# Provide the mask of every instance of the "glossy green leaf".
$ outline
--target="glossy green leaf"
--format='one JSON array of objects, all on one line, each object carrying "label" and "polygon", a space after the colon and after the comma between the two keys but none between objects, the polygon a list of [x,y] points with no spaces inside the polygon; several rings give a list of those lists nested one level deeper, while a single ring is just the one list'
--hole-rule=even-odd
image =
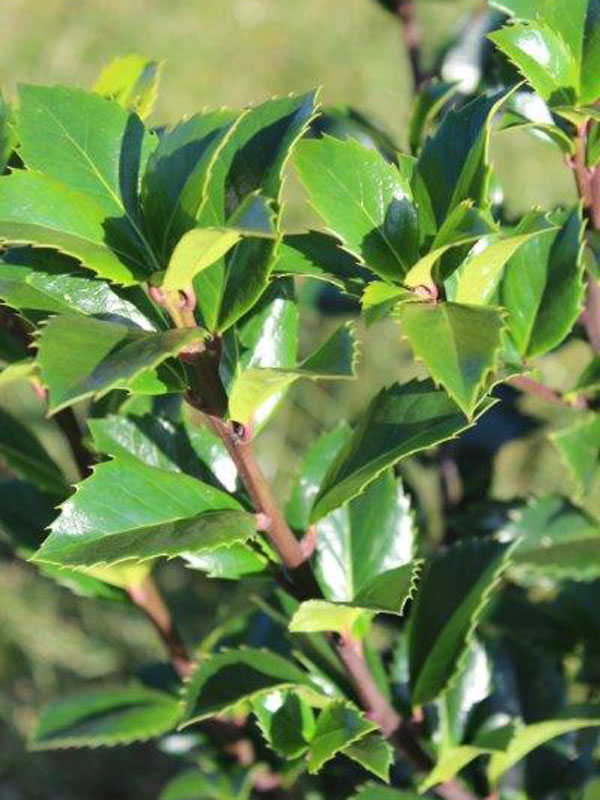
[{"label": "glossy green leaf", "polygon": [[[350,440],[341,451],[329,469],[313,505],[312,520],[316,521],[358,495],[380,474],[406,456],[429,448],[455,436],[470,426],[458,407],[444,391],[435,389],[431,382],[414,380],[402,385],[396,384],[380,392],[373,400],[361,417]],[[482,414],[487,409],[488,403],[479,408]]]},{"label": "glossy green leaf", "polygon": [[56,249],[79,260],[83,266],[112,282],[124,285],[136,284],[148,278],[149,269],[137,251],[123,235],[119,221],[113,221],[96,196],[89,195],[51,177],[35,172],[15,171],[11,175],[0,178],[0,238],[11,244],[28,244]]},{"label": "glossy green leaf", "polygon": [[[54,412],[77,401],[90,396],[99,397],[116,388],[128,389],[145,394],[161,394],[171,388],[155,370],[165,360],[178,354],[185,346],[201,340],[205,335],[201,329],[175,329],[158,333],[142,331],[118,324],[85,317],[64,315],[52,318],[44,327],[38,340],[38,361],[42,381],[49,390],[50,409]],[[169,376],[177,388],[177,372]]]},{"label": "glossy green leaf", "polygon": [[327,471],[342,447],[350,438],[351,430],[347,423],[342,422],[332,430],[324,433],[315,441],[306,454],[294,482],[286,508],[286,514],[289,524],[296,530],[300,532],[304,531],[310,526],[310,513],[315,498],[320,488]]},{"label": "glossy green leaf", "polygon": [[330,230],[338,236],[346,249],[372,271],[384,278],[399,280],[416,258],[418,237],[416,213],[408,181],[395,166],[387,163],[379,153],[369,150],[354,140],[341,140],[325,137],[318,140],[305,141],[298,148],[295,160],[295,166],[301,181],[309,193],[311,202]]},{"label": "glossy green leaf", "polygon": [[488,153],[492,119],[506,97],[505,93],[491,97],[480,97],[458,110],[451,110],[446,114],[434,135],[427,140],[418,161],[413,180],[413,192],[420,209],[420,216],[423,233],[436,233],[452,210],[465,200],[471,200],[478,205],[486,205],[489,179]]},{"label": "glossy green leaf", "polygon": [[65,479],[60,468],[32,432],[17,418],[0,408],[0,462],[13,473],[24,480],[32,483],[40,489],[46,491],[55,496],[63,496],[67,488]]},{"label": "glossy green leaf", "polygon": [[269,203],[257,193],[247,197],[228,221],[226,226],[219,228],[195,228],[187,232],[177,244],[171,256],[161,287],[166,291],[183,290],[192,286],[194,277],[227,254],[244,236],[263,238],[275,238],[273,215]]},{"label": "glossy green leaf", "polygon": [[368,284],[365,290],[361,300],[362,309],[366,323],[369,325],[383,318],[393,311],[400,301],[409,301],[418,299],[414,294],[403,288],[381,281],[375,281]]},{"label": "glossy green leaf", "polygon": [[151,739],[174,728],[180,716],[179,704],[176,698],[163,693],[144,688],[131,687],[118,689],[100,689],[57,701],[44,709],[33,733],[29,748],[36,750],[60,749],[64,748],[110,746]]},{"label": "glossy green leaf", "polygon": [[591,486],[594,476],[600,465],[600,416],[593,414],[571,426],[551,434],[551,440],[558,449],[562,459],[573,479],[576,487],[575,497],[580,500]]},{"label": "glossy green leaf", "polygon": [[[244,373],[257,369],[293,369],[298,362],[299,313],[292,279],[283,278],[272,283],[255,307],[227,333],[224,339],[224,355],[221,365],[221,373],[229,395],[237,394],[236,382],[245,380]],[[255,432],[261,429],[277,408],[285,395],[289,384],[283,384],[279,392],[268,396],[262,404],[256,406],[252,415]]]},{"label": "glossy green leaf", "polygon": [[313,711],[310,707],[299,695],[289,691],[279,691],[257,698],[253,704],[253,708],[263,735],[270,746],[274,751],[288,759],[297,758],[307,751],[311,739],[315,730],[315,723]]},{"label": "glossy green leaf", "polygon": [[446,104],[458,90],[457,84],[440,81],[434,78],[422,88],[415,99],[409,127],[409,142],[412,153],[416,154],[420,148],[424,134],[428,126],[435,118]]},{"label": "glossy green leaf", "polygon": [[98,316],[104,319],[133,325],[146,330],[160,329],[164,324],[159,314],[142,291],[136,287],[120,290],[106,282],[92,277],[82,269],[76,261],[54,251],[32,248],[11,248],[0,256],[0,296],[7,305],[22,312],[25,316],[35,322],[48,314],[81,314]]},{"label": "glossy green leaf", "polygon": [[463,743],[465,733],[469,724],[469,717],[479,703],[487,699],[493,693],[493,665],[485,647],[475,638],[465,659],[464,667],[457,676],[452,686],[445,691],[439,702],[441,719],[442,751]]},{"label": "glossy green leaf", "polygon": [[492,756],[488,770],[488,776],[491,783],[495,785],[500,777],[509,769],[533,750],[548,741],[558,736],[587,727],[595,727],[600,725],[600,718],[580,718],[574,717],[569,719],[557,719],[531,724],[518,729],[504,752],[495,752]]},{"label": "glossy green leaf", "polygon": [[554,105],[573,103],[577,95],[579,83],[579,66],[574,55],[562,37],[549,26],[539,22],[531,23],[517,23],[490,34],[490,38],[499,49],[514,63],[531,85],[543,99]]},{"label": "glossy green leaf", "polygon": [[202,658],[186,686],[183,698],[184,706],[182,727],[186,726],[233,709],[244,701],[254,701],[277,690],[293,689],[301,693],[304,689],[312,695],[316,690],[307,674],[287,659],[271,651],[248,648],[242,648],[237,650],[229,650]]},{"label": "glossy green leaf", "polygon": [[518,576],[522,574],[545,575],[552,577],[586,580],[600,575],[600,523],[581,510],[559,497],[549,496],[537,500],[514,514],[514,519],[500,531],[502,540],[518,540],[518,544],[512,556],[511,570]]},{"label": "glossy green leaf", "polygon": [[245,541],[254,535],[254,519],[230,496],[191,477],[147,466],[131,458],[124,457],[97,465],[92,475],[78,486],[77,492],[61,506],[61,513],[51,526],[50,534],[34,557],[34,561],[85,567],[131,560],[140,561],[156,557],[195,553]]},{"label": "glossy green leaf", "polygon": [[521,247],[533,238],[542,234],[538,231],[524,234],[494,241],[490,238],[480,240],[459,268],[456,292],[453,298],[457,303],[480,305],[484,305],[492,301],[502,277],[505,265],[518,251]]},{"label": "glossy green leaf", "polygon": [[566,216],[559,231],[550,230],[532,239],[520,248],[506,265],[501,286],[500,302],[508,311],[507,322],[510,333],[519,353],[523,356],[533,357],[544,353],[560,344],[571,330],[581,311],[583,302],[583,277],[582,248],[583,226],[580,209],[575,209]]},{"label": "glossy green leaf", "polygon": [[136,54],[131,54],[126,56],[113,59],[101,72],[93,88],[95,92],[109,99],[114,99],[124,108],[135,112],[143,119],[150,115],[157,99],[159,83],[163,64]]},{"label": "glossy green leaf", "polygon": [[450,686],[464,663],[465,653],[495,586],[508,565],[511,546],[490,539],[468,541],[449,548],[432,559],[423,573],[415,602],[412,609],[409,639],[409,669],[413,704],[418,705],[433,700],[446,688]]},{"label": "glossy green leaf", "polygon": [[17,126],[20,139],[19,153],[28,168],[41,173],[91,197],[101,206],[115,231],[139,256],[143,263],[158,268],[158,264],[143,231],[138,210],[138,190],[139,180],[149,154],[155,143],[137,116],[128,114],[118,103],[79,89],[56,86],[25,85],[20,87]]},{"label": "glossy green leaf", "polygon": [[323,766],[340,752],[377,729],[376,725],[368,720],[356,709],[345,701],[336,701],[328,704],[319,715],[309,749],[308,771],[312,774],[318,773]]},{"label": "glossy green leaf", "polygon": [[215,578],[223,580],[239,580],[243,578],[259,575],[265,572],[269,563],[268,559],[257,550],[241,543],[224,546],[202,553],[187,553],[183,554],[187,567],[204,573],[210,578]]},{"label": "glossy green leaf", "polygon": [[308,600],[301,603],[289,622],[289,630],[293,633],[336,632],[342,634],[354,633],[357,627],[365,615],[370,616],[374,612],[361,607],[357,604],[347,603],[335,603],[322,600]]},{"label": "glossy green leaf", "polygon": [[[312,92],[304,95],[271,100],[248,111],[241,119],[219,153],[208,180],[204,201],[198,211],[197,223],[202,226],[223,226],[250,193],[258,191],[266,198],[274,202],[278,212],[281,204],[282,173],[296,143],[304,133],[314,114],[316,94]],[[251,309],[264,292],[276,258],[276,243],[265,239],[248,239],[242,241],[223,259],[202,272],[196,279],[195,288],[204,322],[210,330],[225,331]]]},{"label": "glossy green leaf", "polygon": [[365,272],[357,259],[341,247],[340,242],[332,236],[316,231],[311,231],[307,233],[285,236],[277,252],[277,257],[272,273],[297,277],[308,277],[329,283],[351,295],[359,293],[365,282]]},{"label": "glossy green leaf", "polygon": [[434,381],[442,385],[468,417],[472,418],[485,391],[488,377],[497,367],[501,349],[504,324],[501,311],[493,308],[455,303],[422,304],[406,303],[398,310],[402,334],[407,338],[416,357],[425,363]]},{"label": "glossy green leaf", "polygon": [[197,224],[196,219],[200,207],[205,198],[206,187],[216,158],[228,137],[232,135],[239,113],[223,109],[218,111],[198,113],[162,134],[157,147],[150,157],[142,182],[142,206],[148,234],[161,258],[165,261],[181,237]]},{"label": "glossy green leaf", "polygon": [[273,367],[251,367],[243,371],[235,381],[229,396],[229,412],[231,419],[246,424],[252,420],[256,410],[265,406],[272,397],[280,395],[283,390],[301,378],[314,380],[351,379],[355,377],[357,354],[353,329],[349,323],[337,329],[331,337],[313,353],[296,366],[291,368]]},{"label": "glossy green leaf", "polygon": [[343,750],[343,754],[360,764],[364,768],[384,781],[389,783],[389,773],[394,760],[394,751],[390,744],[378,733],[374,733],[366,736]]}]

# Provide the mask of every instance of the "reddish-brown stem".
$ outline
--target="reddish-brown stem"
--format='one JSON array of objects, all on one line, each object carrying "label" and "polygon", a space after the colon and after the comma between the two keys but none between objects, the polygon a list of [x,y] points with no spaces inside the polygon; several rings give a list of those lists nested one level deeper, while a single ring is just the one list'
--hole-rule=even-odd
[{"label": "reddish-brown stem", "polygon": [[396,11],[402,25],[403,36],[410,65],[413,82],[413,87],[415,92],[419,91],[428,78],[422,68],[421,45],[421,38],[416,16],[416,9],[413,0],[398,0]]},{"label": "reddish-brown stem", "polygon": [[580,397],[576,398],[573,402],[569,402],[566,398],[554,390],[538,381],[527,376],[516,376],[506,381],[509,385],[525,393],[535,395],[540,399],[552,404],[557,405],[579,408],[587,406],[585,398]]},{"label": "reddish-brown stem", "polygon": [[169,611],[153,579],[149,576],[140,584],[129,587],[128,592],[133,603],[140,608],[152,623],[160,637],[168,653],[173,667],[181,678],[187,677],[193,669],[193,664],[181,639],[177,630],[174,625]]}]

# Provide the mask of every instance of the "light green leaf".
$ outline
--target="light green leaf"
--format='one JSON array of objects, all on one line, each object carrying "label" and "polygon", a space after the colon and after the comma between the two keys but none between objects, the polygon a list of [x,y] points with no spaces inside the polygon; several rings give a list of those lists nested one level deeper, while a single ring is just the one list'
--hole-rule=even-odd
[{"label": "light green leaf", "polygon": [[253,771],[240,768],[230,768],[228,772],[224,771],[222,767],[213,772],[205,768],[192,768],[184,771],[175,776],[162,790],[158,800],[247,800],[251,794],[252,788]]},{"label": "light green leaf", "polygon": [[467,541],[449,548],[432,559],[423,573],[415,602],[411,612],[411,621],[409,637],[409,669],[413,704],[419,705],[434,699],[451,684],[463,664],[467,648],[498,580],[508,565],[511,546],[488,539]]},{"label": "light green leaf", "polygon": [[578,379],[573,391],[575,394],[594,395],[600,390],[600,356],[596,356],[588,365]]},{"label": "light green leaf", "polygon": [[[216,227],[224,225],[246,197],[256,191],[275,203],[276,213],[280,212],[283,171],[297,141],[304,133],[314,114],[317,93],[311,92],[304,95],[271,100],[251,109],[243,116],[219,153],[209,177],[203,201],[196,216],[198,225]],[[202,272],[195,281],[196,294],[205,324],[211,330],[225,331],[253,307],[265,290],[276,256],[276,243],[267,239],[245,239],[237,244],[226,257]]]},{"label": "light green leaf", "polygon": [[247,197],[228,221],[227,226],[220,228],[195,228],[187,232],[178,243],[171,256],[161,287],[166,291],[182,290],[192,286],[193,280],[200,272],[213,264],[229,252],[244,236],[264,238],[275,238],[275,233],[273,217],[269,202],[256,193]]},{"label": "light green leaf", "polygon": [[335,603],[322,600],[309,600],[301,603],[289,623],[289,630],[293,633],[311,633],[333,631],[341,634],[354,632],[356,626],[366,615],[370,616],[373,612],[349,603]]},{"label": "light green leaf", "polygon": [[14,149],[18,143],[13,124],[13,110],[0,92],[0,175],[4,172]]},{"label": "light green leaf", "polygon": [[473,416],[486,389],[488,376],[496,369],[502,346],[503,318],[500,310],[488,307],[450,303],[423,304],[405,303],[399,311],[402,334],[407,338],[416,357],[425,363],[434,381],[442,385],[469,418]]},{"label": "light green leaf", "polygon": [[183,554],[187,567],[204,573],[210,578],[215,578],[223,580],[239,580],[246,577],[254,576],[264,573],[269,563],[268,559],[257,550],[246,545],[240,543],[217,548],[208,552],[193,554],[187,553]]},{"label": "light green leaf", "polygon": [[342,326],[320,347],[316,351],[295,367],[290,368],[274,367],[251,367],[243,371],[233,384],[229,397],[229,414],[232,419],[245,424],[251,421],[257,409],[266,404],[273,396],[277,396],[286,388],[300,378],[315,380],[354,379],[357,355],[353,327],[349,323]]},{"label": "light green leaf", "polygon": [[93,88],[95,92],[109,99],[114,99],[124,108],[135,112],[143,119],[150,115],[157,99],[159,83],[164,62],[153,61],[137,54],[131,54],[126,56],[113,59],[101,72]]},{"label": "light green leaf", "polygon": [[36,381],[37,370],[33,359],[26,359],[24,360],[15,362],[3,368],[0,372],[0,389],[12,383],[24,380]]},{"label": "light green leaf", "polygon": [[506,265],[501,286],[500,302],[508,311],[507,322],[510,333],[519,353],[526,358],[541,355],[559,345],[571,330],[581,312],[584,298],[582,249],[583,223],[580,209],[576,208],[560,220],[561,226],[558,231],[548,230],[523,245]]},{"label": "light green leaf", "polygon": [[34,731],[30,744],[30,750],[45,750],[75,747],[87,747],[110,746],[151,739],[174,728],[179,718],[180,712],[178,699],[164,693],[144,688],[131,687],[118,689],[100,689],[57,701],[44,709]]},{"label": "light green leaf", "polygon": [[586,418],[565,429],[555,432],[549,436],[557,448],[574,481],[576,488],[575,497],[580,500],[591,486],[594,476],[600,465],[600,416],[592,414]]},{"label": "light green leaf", "polygon": [[584,718],[557,719],[531,724],[518,729],[507,748],[504,752],[495,752],[492,756],[488,770],[488,776],[491,783],[495,785],[500,777],[515,764],[539,746],[556,737],[582,728],[600,726],[600,717],[596,718],[591,717]]},{"label": "light green leaf", "polygon": [[401,287],[380,281],[375,281],[368,284],[363,294],[361,301],[362,309],[365,320],[368,326],[388,315],[397,305],[402,300],[409,301],[418,299],[413,293]]},{"label": "light green leaf", "polygon": [[39,441],[27,427],[18,419],[0,408],[0,462],[17,476],[54,496],[64,496],[67,488],[66,481],[59,467]]},{"label": "light green leaf", "polygon": [[124,457],[97,465],[92,475],[78,486],[77,492],[62,505],[60,514],[51,527],[50,534],[34,557],[33,561],[71,566],[86,567],[132,560],[140,561],[161,556],[171,556],[200,552],[245,541],[254,536],[254,517],[244,511],[234,498],[191,477],[147,466],[131,458]]},{"label": "light green leaf", "polygon": [[351,800],[420,800],[420,795],[411,792],[398,790],[383,786],[371,784],[362,787],[357,793],[352,796]]},{"label": "light green leaf", "polygon": [[355,257],[343,249],[335,237],[316,231],[311,231],[307,233],[285,236],[277,252],[277,256],[272,274],[288,275],[294,277],[308,277],[329,283],[351,295],[359,294],[368,275]]},{"label": "light green leaf", "polygon": [[[396,384],[378,394],[361,417],[351,438],[338,455],[328,471],[314,504],[312,512],[312,520],[316,521],[358,495],[380,474],[406,456],[429,448],[455,436],[470,426],[458,407],[443,390],[437,390],[429,380],[421,382],[414,380],[402,385]],[[485,402],[479,410],[482,414],[490,405]]]},{"label": "light green leaf", "polygon": [[0,178],[0,238],[11,244],[29,244],[56,249],[79,260],[83,266],[112,282],[131,286],[148,278],[149,268],[136,249],[124,237],[119,220],[112,220],[96,197],[84,193],[46,175],[19,170]]},{"label": "light green leaf", "polygon": [[228,650],[202,658],[186,686],[183,697],[184,707],[182,728],[198,721],[232,710],[244,701],[253,701],[276,690],[292,688],[301,694],[306,690],[311,697],[315,692],[319,694],[306,673],[287,659],[271,651],[248,648],[241,648],[237,650]]},{"label": "light green leaf", "polygon": [[579,66],[574,55],[560,34],[547,25],[539,22],[513,24],[489,35],[494,44],[511,60],[541,97],[552,105],[571,104],[576,100],[579,84]]},{"label": "light green leaf", "polygon": [[50,410],[54,412],[77,401],[90,396],[100,397],[117,388],[131,390],[144,394],[159,394],[181,385],[176,372],[165,376],[170,379],[171,386],[154,370],[168,358],[176,355],[186,346],[202,340],[205,334],[201,329],[175,329],[158,333],[148,332],[118,324],[85,317],[64,315],[52,318],[42,329],[38,342],[38,362],[42,381],[49,390]]},{"label": "light green leaf", "polygon": [[328,704],[319,715],[314,733],[310,743],[308,769],[311,774],[317,774],[323,766],[340,752],[378,728],[375,724],[366,720],[362,714],[347,702],[335,700]]},{"label": "light green leaf", "polygon": [[519,540],[518,545],[512,555],[511,573],[516,577],[531,575],[546,575],[552,577],[586,580],[600,575],[600,523],[581,510],[573,506],[562,498],[550,496],[535,500],[528,506],[514,514],[514,518],[499,534],[504,541]]},{"label": "light green leaf", "polygon": [[311,739],[315,730],[315,723],[313,711],[307,703],[297,694],[287,691],[279,691],[257,698],[252,705],[262,732],[267,742],[273,750],[288,759],[297,758],[307,751]]},{"label": "light green leaf", "polygon": [[416,214],[408,181],[395,166],[387,163],[377,151],[369,150],[353,139],[339,140],[327,136],[321,139],[304,141],[298,148],[295,160],[295,166],[301,181],[307,190],[313,205],[330,230],[340,237],[346,249],[372,271],[384,278],[399,280],[407,271],[417,257],[418,232]]},{"label": "light green leaf", "polygon": [[394,751],[390,744],[378,733],[374,733],[366,736],[343,750],[343,754],[355,761],[385,782],[389,782],[389,772],[394,761]]}]

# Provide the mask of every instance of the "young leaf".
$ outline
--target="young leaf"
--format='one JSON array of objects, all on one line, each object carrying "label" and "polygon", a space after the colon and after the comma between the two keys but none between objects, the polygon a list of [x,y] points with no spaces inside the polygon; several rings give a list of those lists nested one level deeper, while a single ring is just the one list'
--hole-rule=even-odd
[{"label": "young leaf", "polygon": [[600,465],[600,416],[592,414],[586,418],[567,428],[553,433],[550,437],[560,454],[563,461],[573,478],[576,488],[575,497],[580,500],[589,488]]},{"label": "young leaf", "polygon": [[[316,521],[361,493],[365,487],[387,468],[392,466],[404,457],[429,448],[455,436],[470,426],[458,407],[444,391],[437,390],[430,381],[414,380],[402,385],[396,384],[378,394],[361,417],[350,440],[341,451],[329,469],[315,501],[312,512],[312,521]],[[480,409],[481,414],[490,406],[485,402]]]},{"label": "young leaf", "polygon": [[0,462],[16,475],[54,496],[64,496],[67,489],[67,484],[60,468],[32,432],[18,419],[0,408]]},{"label": "young leaf", "polygon": [[581,311],[583,302],[583,276],[582,249],[583,223],[580,209],[576,208],[563,218],[561,228],[557,231],[549,230],[531,240],[522,246],[506,265],[501,287],[500,303],[508,310],[507,322],[510,333],[519,353],[525,358],[541,355],[561,343],[571,330]]},{"label": "young leaf", "polygon": [[464,656],[473,634],[495,586],[508,564],[511,546],[488,539],[468,541],[450,548],[433,558],[423,574],[415,603],[412,610],[409,640],[409,668],[413,704],[419,705],[434,699],[451,683],[464,662]]},{"label": "young leaf", "polygon": [[267,742],[273,750],[288,759],[297,758],[307,751],[311,739],[315,730],[315,723],[313,711],[310,707],[300,696],[289,691],[278,691],[259,697],[254,701],[253,706],[260,728]]},{"label": "young leaf", "polygon": [[413,301],[418,299],[413,293],[403,288],[381,281],[375,281],[368,284],[365,290],[361,300],[362,309],[366,324],[369,325],[385,317],[398,305],[400,301]]},{"label": "young leaf", "polygon": [[319,772],[323,765],[349,746],[357,742],[368,734],[377,729],[375,724],[366,720],[362,714],[347,702],[335,700],[330,703],[323,709],[318,718],[313,736],[310,743],[308,769],[311,774],[315,774]]},{"label": "young leaf", "polygon": [[280,655],[269,651],[249,648],[224,651],[201,659],[195,671],[186,686],[183,698],[184,704],[182,727],[231,710],[244,701],[253,701],[276,690],[292,688],[297,691],[307,690],[311,696],[317,691],[307,674],[294,664]]},{"label": "young leaf", "polygon": [[28,244],[56,249],[79,260],[83,266],[111,282],[127,286],[142,282],[148,277],[149,269],[137,250],[123,235],[119,221],[114,222],[108,218],[107,212],[94,196],[83,193],[60,181],[42,174],[20,170],[0,179],[0,238],[12,244]]},{"label": "young leaf", "polygon": [[369,275],[355,257],[341,247],[337,239],[327,234],[316,231],[311,231],[307,233],[285,236],[277,252],[277,256],[273,271],[274,275],[298,277],[308,277],[329,283],[351,295],[359,293]]},{"label": "young leaf", "polygon": [[[168,358],[177,355],[185,346],[203,340],[205,333],[200,329],[175,329],[158,333],[148,332],[118,324],[80,316],[63,315],[52,318],[44,327],[38,340],[38,361],[42,380],[49,390],[50,410],[54,412],[77,401],[90,396],[100,397],[117,388],[130,389],[143,394],[160,394],[171,389],[161,376],[154,370]],[[166,375],[177,386],[178,375]]]},{"label": "young leaf", "polygon": [[342,140],[326,137],[318,140],[305,141],[298,147],[294,165],[313,205],[331,231],[340,237],[346,249],[372,271],[386,279],[399,280],[416,259],[418,236],[416,215],[409,183],[394,165],[389,164],[375,151],[367,149],[353,139]]},{"label": "young leaf", "polygon": [[56,701],[43,710],[30,742],[30,749],[39,750],[86,747],[111,746],[150,739],[174,728],[180,715],[179,703],[176,698],[164,693],[144,688],[131,687],[118,689],[102,689],[74,696],[65,700]]},{"label": "young leaf", "polygon": [[191,286],[196,275],[220,259],[236,245],[244,236],[271,239],[275,238],[273,215],[269,202],[258,194],[253,194],[248,196],[229,219],[226,226],[219,228],[194,228],[184,235],[173,251],[161,287],[168,292],[183,290]]},{"label": "young leaf", "polygon": [[350,379],[355,378],[356,354],[356,346],[353,329],[349,323],[337,329],[331,337],[313,353],[293,368],[269,367],[251,367],[243,371],[234,383],[229,398],[229,412],[231,419],[247,424],[252,420],[256,410],[266,405],[271,398],[278,395],[300,378],[315,380]]},{"label": "young leaf", "polygon": [[528,725],[517,730],[506,750],[497,752],[492,755],[488,770],[488,776],[491,783],[495,785],[500,777],[516,763],[542,744],[558,736],[587,727],[595,727],[600,725],[600,717],[586,716],[582,718],[577,718],[575,709],[572,718],[549,720]]},{"label": "young leaf", "polygon": [[416,357],[424,362],[435,382],[441,384],[464,412],[467,417],[471,419],[487,386],[487,378],[496,368],[502,345],[503,318],[500,310],[487,307],[445,302],[436,304],[404,303],[399,311],[402,333],[407,338]]},{"label": "young leaf", "polygon": [[93,88],[95,92],[109,99],[116,100],[123,108],[137,113],[141,119],[145,119],[151,113],[157,98],[159,84],[163,63],[150,60],[137,54],[130,55],[113,59],[101,72]]},{"label": "young leaf", "polygon": [[519,540],[518,544],[512,556],[511,572],[517,575],[546,575],[551,577],[587,580],[600,575],[600,523],[581,510],[573,506],[562,498],[550,496],[538,499],[517,513],[514,518],[499,534],[503,541]]},{"label": "young leaf", "polygon": [[[311,92],[305,95],[271,100],[248,111],[241,119],[219,153],[209,177],[203,202],[197,213],[197,225],[222,227],[250,193],[257,191],[280,207],[283,170],[297,141],[304,133],[314,114],[316,94]],[[201,273],[196,279],[195,288],[204,322],[209,329],[223,331],[230,327],[253,307],[265,290],[276,256],[276,243],[268,240],[250,239],[239,242],[228,256]]]},{"label": "young leaf", "polygon": [[254,519],[230,496],[191,477],[147,466],[130,457],[117,459],[97,465],[92,475],[78,486],[77,492],[62,505],[60,515],[52,525],[50,534],[34,557],[33,561],[72,566],[89,567],[101,564],[112,564],[128,560],[140,561],[156,557],[196,553],[247,540],[254,535]]},{"label": "young leaf", "polygon": [[133,325],[145,330],[155,330],[165,327],[162,319],[144,293],[137,286],[119,290],[107,283],[86,274],[77,261],[54,251],[34,248],[10,248],[0,258],[0,296],[7,305],[22,312],[25,316],[35,322],[49,314],[81,314],[98,316],[106,320]]},{"label": "young leaf", "polygon": [[503,93],[495,96],[477,98],[457,111],[452,110],[447,113],[433,137],[428,139],[418,160],[413,181],[413,192],[420,209],[420,217],[422,225],[422,235],[436,232],[451,212],[464,200],[471,200],[477,205],[486,205],[489,179],[488,153],[492,119],[507,96]]}]

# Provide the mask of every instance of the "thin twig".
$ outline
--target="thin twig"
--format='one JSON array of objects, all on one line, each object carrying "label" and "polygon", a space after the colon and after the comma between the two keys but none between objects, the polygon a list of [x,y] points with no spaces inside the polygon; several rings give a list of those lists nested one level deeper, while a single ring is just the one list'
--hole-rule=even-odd
[{"label": "thin twig", "polygon": [[190,658],[178,632],[173,623],[171,615],[153,579],[148,575],[142,583],[128,588],[128,593],[133,603],[140,608],[152,623],[160,637],[168,653],[172,664],[178,675],[182,678],[187,677],[193,669],[194,665]]},{"label": "thin twig", "polygon": [[511,378],[506,382],[514,388],[528,394],[531,394],[546,402],[556,405],[565,406],[572,408],[583,408],[587,405],[585,398],[577,397],[571,402],[562,395],[538,381],[527,376],[520,375]]},{"label": "thin twig", "polygon": [[398,0],[396,11],[402,25],[403,36],[410,65],[413,82],[413,88],[416,94],[421,89],[429,77],[424,71],[422,67],[421,40],[420,32],[417,20],[416,9],[413,0]]}]

